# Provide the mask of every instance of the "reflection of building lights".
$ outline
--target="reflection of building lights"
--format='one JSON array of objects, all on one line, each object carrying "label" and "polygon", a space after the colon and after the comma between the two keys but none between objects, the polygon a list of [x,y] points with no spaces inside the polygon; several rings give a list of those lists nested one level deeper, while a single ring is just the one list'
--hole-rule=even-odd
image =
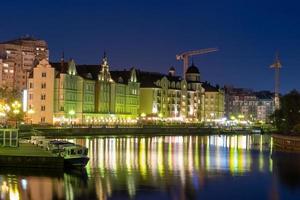
[{"label": "reflection of building lights", "polygon": [[21,182],[22,189],[25,190],[27,189],[27,180],[26,179],[22,179]]},{"label": "reflection of building lights", "polygon": [[4,180],[1,186],[1,191],[6,192],[8,192],[9,188],[8,188],[6,180],[5,182]]},{"label": "reflection of building lights", "polygon": [[[205,173],[217,171],[224,171],[232,173],[243,173],[251,168],[251,152],[244,150],[248,149],[251,144],[253,136],[244,136],[239,136],[182,136],[150,137],[108,138],[99,138],[90,140],[85,144],[89,146],[91,155],[90,168],[92,170],[96,168],[100,169],[100,178],[113,171],[113,176],[107,176],[103,179],[101,178],[106,194],[110,191],[114,191],[115,185],[111,182],[118,181],[127,183],[127,191],[130,196],[136,195],[136,187],[140,180],[147,181],[151,179],[154,185],[161,184],[160,179],[156,176],[164,177],[166,173],[171,176],[179,176],[181,184],[185,185],[195,181],[200,182],[202,177],[201,171]],[[193,180],[190,180],[190,176],[193,176]],[[261,159],[265,159],[264,155]]]}]

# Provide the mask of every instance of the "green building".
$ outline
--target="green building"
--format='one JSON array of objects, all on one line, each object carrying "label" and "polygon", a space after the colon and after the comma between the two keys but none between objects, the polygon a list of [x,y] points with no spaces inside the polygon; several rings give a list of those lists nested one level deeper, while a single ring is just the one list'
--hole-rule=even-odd
[{"label": "green building", "polygon": [[119,71],[110,71],[108,61],[106,56],[104,56],[101,65],[76,65],[73,59],[69,62],[53,63],[49,64],[47,60],[42,60],[32,71],[29,77],[28,84],[28,107],[35,113],[30,116],[31,122],[37,124],[41,123],[52,124],[84,124],[88,125],[107,124],[126,124],[136,122],[139,111],[139,106],[140,84],[137,79],[136,70],[133,68],[129,70]]}]

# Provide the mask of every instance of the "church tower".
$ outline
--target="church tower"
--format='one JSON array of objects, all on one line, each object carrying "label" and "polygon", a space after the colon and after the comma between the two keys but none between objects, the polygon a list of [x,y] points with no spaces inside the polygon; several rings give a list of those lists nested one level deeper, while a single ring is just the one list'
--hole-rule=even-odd
[{"label": "church tower", "polygon": [[106,82],[110,82],[112,81],[111,76],[109,70],[108,58],[107,57],[105,52],[104,55],[102,59],[101,68],[101,69],[98,76],[98,80],[101,81]]}]

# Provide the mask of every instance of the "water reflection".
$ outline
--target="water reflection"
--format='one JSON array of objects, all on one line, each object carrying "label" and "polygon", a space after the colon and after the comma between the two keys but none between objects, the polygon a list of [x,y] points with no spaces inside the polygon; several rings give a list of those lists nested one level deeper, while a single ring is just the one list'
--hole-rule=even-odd
[{"label": "water reflection", "polygon": [[[264,177],[273,184],[273,160],[271,159],[272,141],[270,137],[265,135],[238,135],[226,136],[220,136],[175,136],[153,137],[109,137],[86,139],[72,139],[73,142],[87,146],[89,150],[90,161],[86,169],[82,171],[73,170],[52,175],[38,175],[34,172],[25,174],[18,173],[14,170],[7,172],[0,171],[0,199],[77,199],[139,198],[144,199],[147,194],[148,199],[156,198],[163,199],[196,199],[206,195],[207,188],[225,180],[229,181],[220,186],[225,188],[235,184],[229,177],[243,177],[247,180],[251,177],[259,177],[251,181],[257,181],[257,185],[261,184],[259,178]],[[271,188],[265,188],[265,194],[279,187],[274,183]]]},{"label": "water reflection", "polygon": [[[101,181],[101,189],[100,194],[106,194],[108,198],[115,188],[119,189],[120,185],[126,188],[130,197],[136,196],[137,188],[141,185],[146,185],[142,182],[146,181],[148,187],[152,187],[167,188],[176,185],[181,188],[189,187],[191,189],[198,190],[204,185],[207,178],[224,174],[241,175],[256,168],[262,171],[272,170],[267,154],[270,147],[270,138],[267,136],[238,136],[171,136],[157,137],[101,138],[90,140],[88,144],[91,159],[88,171],[94,176],[99,176]],[[252,162],[252,160],[257,160],[260,162]],[[252,155],[249,149],[252,149]],[[77,142],[82,143],[79,139]]]}]

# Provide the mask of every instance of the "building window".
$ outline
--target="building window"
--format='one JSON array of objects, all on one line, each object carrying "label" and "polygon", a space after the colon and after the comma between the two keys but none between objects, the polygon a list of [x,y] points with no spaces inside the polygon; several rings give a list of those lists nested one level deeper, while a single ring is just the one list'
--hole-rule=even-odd
[{"label": "building window", "polygon": [[29,99],[32,100],[33,98],[33,94],[29,94]]},{"label": "building window", "polygon": [[44,94],[41,95],[41,100],[45,100],[46,99],[46,95]]},{"label": "building window", "polygon": [[46,72],[43,72],[42,75],[42,77],[46,77]]},{"label": "building window", "polygon": [[29,88],[33,88],[33,83],[31,82],[30,81]]},{"label": "building window", "polygon": [[41,122],[44,123],[45,121],[45,117],[41,117]]},{"label": "building window", "polygon": [[41,107],[41,111],[45,111],[45,106],[43,104]]},{"label": "building window", "polygon": [[46,88],[46,83],[42,83],[41,86],[42,89]]},{"label": "building window", "polygon": [[60,111],[64,111],[64,107],[62,105],[60,108]]}]

